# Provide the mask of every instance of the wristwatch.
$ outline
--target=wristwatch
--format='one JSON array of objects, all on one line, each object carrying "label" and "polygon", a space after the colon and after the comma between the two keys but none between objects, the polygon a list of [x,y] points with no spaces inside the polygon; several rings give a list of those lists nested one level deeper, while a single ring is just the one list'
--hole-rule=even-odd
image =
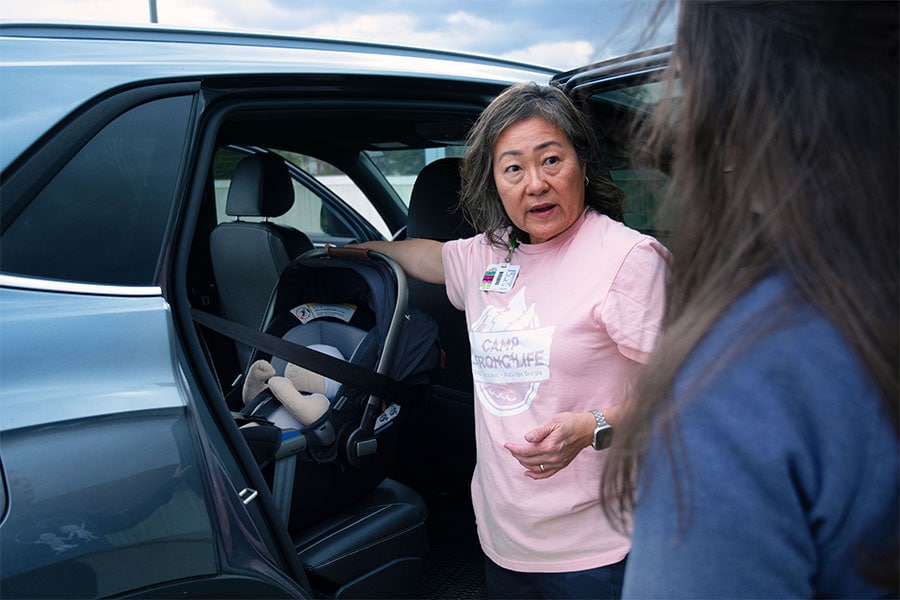
[{"label": "wristwatch", "polygon": [[611,445],[613,433],[613,428],[606,420],[602,412],[598,410],[591,411],[596,420],[597,426],[593,432],[592,447],[597,451],[603,450],[607,448]]}]

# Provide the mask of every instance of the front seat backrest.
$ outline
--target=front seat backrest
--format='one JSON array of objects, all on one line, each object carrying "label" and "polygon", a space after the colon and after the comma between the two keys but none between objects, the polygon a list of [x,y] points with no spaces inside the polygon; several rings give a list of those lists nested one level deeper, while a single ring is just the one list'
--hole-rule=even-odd
[{"label": "front seat backrest", "polygon": [[[428,164],[419,172],[411,194],[407,227],[407,238],[431,239],[443,242],[472,236],[476,233],[458,208],[461,183],[459,170],[460,158],[445,157]],[[447,387],[468,393],[472,392],[472,380],[470,350],[465,314],[451,305],[447,296],[445,286],[409,279],[409,302],[434,318],[437,323],[442,347],[445,353],[445,365],[442,383]]]},{"label": "front seat backrest", "polygon": [[[293,184],[286,163],[276,155],[262,154],[245,157],[239,162],[233,174],[226,201],[226,214],[236,220],[220,223],[212,232],[210,240],[213,269],[225,318],[256,329],[262,327],[271,294],[284,267],[292,260],[304,252],[313,248],[313,244],[305,234],[295,229],[268,222],[254,222],[240,221],[241,217],[271,218],[283,215],[292,207],[294,200]],[[246,368],[252,352],[250,348],[242,344],[237,344],[241,368]]]},{"label": "front seat backrest", "polygon": [[434,239],[441,242],[474,236],[475,232],[458,208],[460,187],[460,158],[446,157],[434,161],[425,166],[418,175],[411,194],[408,216],[407,233],[408,238]]}]

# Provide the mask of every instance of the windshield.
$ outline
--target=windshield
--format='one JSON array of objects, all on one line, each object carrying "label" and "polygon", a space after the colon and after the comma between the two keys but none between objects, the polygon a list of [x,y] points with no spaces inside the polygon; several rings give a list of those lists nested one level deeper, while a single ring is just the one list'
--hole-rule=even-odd
[{"label": "windshield", "polygon": [[436,148],[414,149],[399,149],[395,150],[383,149],[375,151],[366,151],[366,153],[385,177],[408,208],[413,186],[417,176],[424,166],[436,160],[446,157],[463,157],[466,148],[462,146],[445,146]]}]

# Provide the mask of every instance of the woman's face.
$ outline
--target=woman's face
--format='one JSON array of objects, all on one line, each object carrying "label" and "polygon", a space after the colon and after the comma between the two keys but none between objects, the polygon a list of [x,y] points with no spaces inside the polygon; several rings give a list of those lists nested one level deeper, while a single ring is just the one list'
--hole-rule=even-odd
[{"label": "woman's face", "polygon": [[532,117],[510,125],[501,133],[494,147],[493,177],[503,205],[514,225],[529,234],[529,243],[536,244],[546,242],[568,229],[581,215],[585,207],[585,167],[580,163],[574,147],[561,129],[539,117]]}]

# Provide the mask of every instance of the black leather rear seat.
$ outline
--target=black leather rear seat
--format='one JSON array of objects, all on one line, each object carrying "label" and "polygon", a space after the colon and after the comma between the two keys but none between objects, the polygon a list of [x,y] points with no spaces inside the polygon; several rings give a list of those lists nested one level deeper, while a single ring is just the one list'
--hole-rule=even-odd
[{"label": "black leather rear seat", "polygon": [[426,530],[427,508],[423,499],[412,489],[394,480],[386,479],[372,493],[346,510],[319,524],[311,526],[294,535],[293,541],[312,585],[317,593],[336,598],[422,598],[422,581],[424,569],[424,558],[428,550]]}]

